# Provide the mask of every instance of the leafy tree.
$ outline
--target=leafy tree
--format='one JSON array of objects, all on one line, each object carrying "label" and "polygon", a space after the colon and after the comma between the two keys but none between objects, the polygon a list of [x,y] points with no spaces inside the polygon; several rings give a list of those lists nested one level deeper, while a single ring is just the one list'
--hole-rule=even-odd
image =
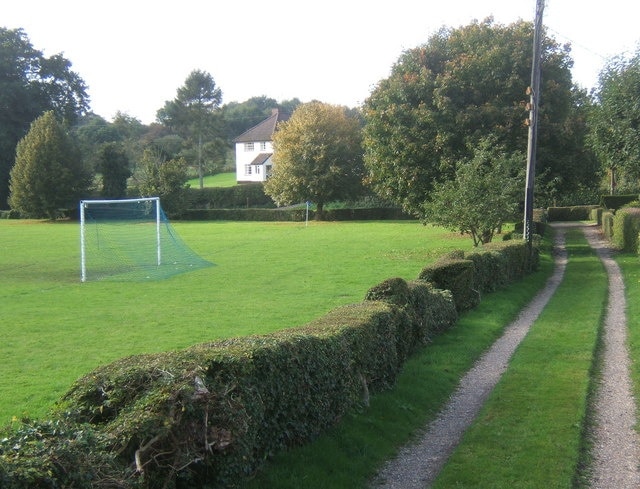
[{"label": "leafy tree", "polygon": [[[526,108],[526,88],[530,81],[533,31],[531,23],[519,22],[507,26],[494,24],[492,18],[455,29],[442,29],[431,37],[426,44],[405,52],[393,67],[390,77],[380,81],[364,105],[366,123],[364,139],[365,159],[369,182],[378,194],[401,205],[408,212],[421,216],[424,204],[435,183],[453,178],[459,161],[469,160],[481,140],[490,136],[508,152],[520,151],[527,147]],[[549,169],[548,178],[552,178],[559,164],[554,155],[554,148],[563,137],[572,102],[571,63],[567,47],[561,47],[546,37],[543,43],[543,80],[539,135],[540,151],[544,151],[544,158],[538,157],[540,172]]]},{"label": "leafy tree", "polygon": [[101,173],[103,186],[102,189],[102,196],[106,198],[121,198],[126,196],[127,192],[127,180],[132,174],[129,165],[129,160],[123,147],[122,144],[112,142],[106,143],[99,149],[97,170]]},{"label": "leafy tree", "polygon": [[0,27],[0,209],[6,205],[9,192],[9,174],[14,162],[17,143],[27,133],[32,122],[46,111],[52,110],[66,124],[73,124],[79,116],[86,112],[89,102],[84,81],[71,68],[71,63],[60,54],[45,57],[41,51],[34,49],[23,29],[9,29]]},{"label": "leafy tree", "polygon": [[9,201],[11,208],[18,210],[23,215],[29,217],[48,217],[52,219],[58,217],[59,209],[70,208],[87,190],[91,183],[92,175],[83,165],[80,154],[72,140],[57,120],[53,111],[49,111],[34,121],[29,132],[18,144],[16,154],[16,162],[10,174],[10,196]]},{"label": "leafy tree", "polygon": [[424,216],[428,222],[471,235],[475,246],[489,242],[506,221],[513,219],[517,211],[522,189],[524,153],[509,154],[496,145],[494,138],[482,139],[477,147],[472,149],[473,156],[458,165],[454,179],[444,182],[433,191],[432,199],[424,205]]},{"label": "leafy tree", "polygon": [[335,106],[318,102],[311,102],[300,106],[294,111],[290,119],[280,125],[274,136],[273,174],[265,184],[265,191],[279,205],[311,200],[317,205],[318,217],[321,218],[324,204],[337,199],[349,198],[360,191],[363,173],[361,139],[361,128],[358,120],[347,116],[343,107]]},{"label": "leafy tree", "polygon": [[158,149],[148,148],[144,151],[138,185],[141,195],[147,197],[160,197],[163,208],[169,213],[179,214],[183,209],[186,195],[185,191],[188,186],[185,182],[188,178],[186,161],[182,158],[166,159]]},{"label": "leafy tree", "polygon": [[[590,119],[591,125],[590,143],[601,161],[604,169],[609,175],[610,192],[615,194],[617,180],[637,181],[640,176],[640,49],[629,60],[622,57],[614,58],[600,74],[599,86],[596,95],[596,103]],[[632,190],[637,190],[637,184],[633,184]]]},{"label": "leafy tree", "polygon": [[158,118],[162,123],[175,130],[180,135],[191,142],[196,149],[196,159],[201,188],[203,188],[204,169],[203,164],[203,150],[206,139],[209,143],[209,152],[214,149],[213,153],[219,156],[224,154],[224,139],[222,134],[220,106],[222,99],[222,90],[217,87],[213,78],[209,73],[194,69],[187,78],[184,85],[178,89],[176,99],[166,102],[164,107],[158,111]]}]

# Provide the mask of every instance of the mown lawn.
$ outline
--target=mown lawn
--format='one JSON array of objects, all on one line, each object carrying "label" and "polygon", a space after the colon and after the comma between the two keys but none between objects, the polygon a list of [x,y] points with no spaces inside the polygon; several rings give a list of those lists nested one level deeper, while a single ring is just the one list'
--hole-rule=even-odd
[{"label": "mown lawn", "polygon": [[[236,174],[235,172],[227,172],[214,175],[208,175],[203,177],[203,185],[205,188],[214,187],[231,187],[237,185]],[[200,183],[199,178],[194,178],[187,182],[191,188],[200,188]]]},{"label": "mown lawn", "polygon": [[361,301],[369,287],[389,277],[415,278],[423,266],[449,250],[471,247],[471,239],[415,222],[392,222],[310,223],[308,227],[301,223],[174,222],[174,227],[185,242],[215,266],[156,282],[128,283],[108,281],[80,283],[79,264],[79,228],[78,223],[0,220],[0,302],[2,306],[0,354],[0,425],[5,425],[14,417],[41,417],[75,379],[99,365],[133,354],[171,350],[218,338],[262,333],[301,325],[340,305]]}]

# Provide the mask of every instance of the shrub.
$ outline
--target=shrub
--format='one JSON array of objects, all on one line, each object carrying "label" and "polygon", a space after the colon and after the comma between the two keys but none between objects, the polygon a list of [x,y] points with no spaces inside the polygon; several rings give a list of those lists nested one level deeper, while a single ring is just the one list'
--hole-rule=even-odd
[{"label": "shrub", "polygon": [[630,194],[628,195],[607,195],[601,197],[601,205],[605,207],[606,209],[615,211],[619,209],[625,205],[638,199],[638,194]]},{"label": "shrub", "polygon": [[612,238],[612,244],[616,249],[636,253],[638,250],[638,234],[640,231],[640,208],[636,207],[625,207],[617,211],[613,219]]},{"label": "shrub", "polygon": [[599,206],[593,205],[585,205],[583,206],[561,207],[549,207],[547,210],[547,216],[549,221],[572,221],[589,220],[591,211]]},{"label": "shrub", "polygon": [[188,209],[230,209],[256,207],[276,207],[272,199],[265,194],[263,184],[259,183],[252,183],[226,187],[197,189],[191,188],[187,189]]},{"label": "shrub", "polygon": [[608,211],[604,211],[602,214],[602,231],[605,236],[611,241],[613,237],[613,232],[614,212]]},{"label": "shrub", "polygon": [[444,257],[429,265],[422,270],[418,278],[431,283],[437,288],[451,291],[458,312],[468,310],[476,306],[479,302],[480,298],[479,291],[474,288],[474,264],[472,260]]},{"label": "shrub", "polygon": [[390,278],[369,289],[364,300],[371,300],[384,301],[397,307],[402,316],[398,323],[401,328],[397,337],[396,348],[399,357],[402,361],[419,348],[431,341],[434,336],[454,325],[457,319],[457,313],[451,292],[434,288],[427,282],[420,280],[408,282],[400,278]]}]

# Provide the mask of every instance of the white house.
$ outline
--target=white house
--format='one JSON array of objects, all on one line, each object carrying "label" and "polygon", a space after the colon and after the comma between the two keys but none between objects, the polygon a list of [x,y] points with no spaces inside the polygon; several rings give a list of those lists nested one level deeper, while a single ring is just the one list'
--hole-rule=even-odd
[{"label": "white house", "polygon": [[235,147],[236,169],[236,179],[238,183],[261,182],[266,181],[271,172],[272,164],[273,144],[272,146],[273,135],[279,122],[285,121],[289,118],[288,114],[281,112],[277,109],[273,109],[270,117],[249,129],[239,136],[234,139]]}]

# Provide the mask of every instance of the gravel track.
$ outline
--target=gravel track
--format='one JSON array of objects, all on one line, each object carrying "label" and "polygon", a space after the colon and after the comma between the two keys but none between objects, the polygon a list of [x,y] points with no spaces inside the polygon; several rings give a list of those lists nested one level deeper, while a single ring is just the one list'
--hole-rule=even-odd
[{"label": "gravel track", "polygon": [[[504,333],[463,378],[454,394],[437,418],[420,433],[414,442],[402,448],[397,457],[386,464],[373,481],[371,488],[406,489],[421,489],[429,486],[435,479],[506,369],[512,355],[562,281],[567,261],[565,246],[565,229],[579,225],[572,223],[554,223],[554,272],[545,286],[511,325],[507,326]],[[633,429],[637,417],[629,376],[629,360],[625,345],[626,327],[624,288],[619,268],[611,257],[611,252],[600,238],[597,227],[580,225],[590,243],[605,265],[609,278],[609,295],[604,337],[603,368],[600,386],[596,394],[593,441],[593,465],[590,472],[593,489],[613,489],[640,488],[639,462],[640,454],[638,435]]]},{"label": "gravel track", "polygon": [[632,392],[632,384],[630,376],[630,361],[626,345],[626,305],[624,284],[619,266],[613,259],[607,244],[593,227],[585,227],[584,231],[591,246],[596,250],[606,269],[609,281],[609,293],[604,328],[603,364],[594,402],[594,426],[592,434],[593,447],[592,451],[593,461],[591,469],[591,488],[596,489],[625,489],[640,488],[640,440],[638,434],[634,429],[637,411]]}]

